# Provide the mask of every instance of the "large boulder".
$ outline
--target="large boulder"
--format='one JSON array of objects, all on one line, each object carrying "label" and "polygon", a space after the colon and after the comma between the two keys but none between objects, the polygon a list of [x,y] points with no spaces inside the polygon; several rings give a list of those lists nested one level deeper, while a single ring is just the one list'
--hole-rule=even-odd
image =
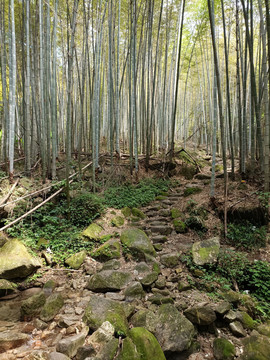
[{"label": "large boulder", "polygon": [[143,360],[150,359],[161,360],[165,360],[164,354],[157,340],[153,334],[144,328],[140,327],[137,327],[130,330],[128,334],[128,337],[123,340],[122,349],[120,353],[116,359],[119,360]]},{"label": "large boulder", "polygon": [[124,249],[128,252],[136,259],[145,260],[147,257],[147,255],[154,256],[156,256],[156,253],[152,244],[145,233],[141,230],[136,228],[132,229],[128,229],[122,232],[120,239],[122,244],[123,244]]},{"label": "large boulder", "polygon": [[38,268],[41,267],[41,263],[39,259],[30,255],[25,246],[21,242],[16,239],[12,239],[5,243],[1,249],[0,247],[0,278],[8,279],[25,278],[33,272]]},{"label": "large boulder", "polygon": [[220,244],[219,239],[215,237],[210,239],[194,243],[192,247],[192,252],[193,260],[196,265],[200,265],[211,264],[216,262],[219,254]]},{"label": "large boulder", "polygon": [[128,324],[124,306],[119,302],[102,297],[101,296],[93,295],[90,300],[83,316],[83,320],[91,330],[97,330],[105,321],[109,321],[114,327],[116,332],[123,334],[127,334],[128,330]]},{"label": "large boulder", "polygon": [[131,280],[131,274],[127,272],[124,272],[116,270],[105,270],[93,275],[90,279],[86,287],[90,290],[97,292],[118,291],[124,288]]},{"label": "large boulder", "polygon": [[155,335],[165,354],[168,353],[179,353],[187,349],[191,346],[193,338],[195,334],[195,329],[191,322],[177,310],[175,306],[171,304],[165,304],[160,306],[156,313],[148,310],[143,310],[139,311],[132,317],[131,322],[134,327],[144,327]]},{"label": "large boulder", "polygon": [[242,340],[244,347],[244,352],[240,360],[269,360],[270,356],[270,340],[268,337],[261,335],[253,335],[251,336],[246,338]]},{"label": "large boulder", "polygon": [[112,259],[116,259],[121,257],[121,249],[119,240],[115,239],[111,239],[103,244],[91,253],[92,257],[97,259],[101,261],[108,261]]}]

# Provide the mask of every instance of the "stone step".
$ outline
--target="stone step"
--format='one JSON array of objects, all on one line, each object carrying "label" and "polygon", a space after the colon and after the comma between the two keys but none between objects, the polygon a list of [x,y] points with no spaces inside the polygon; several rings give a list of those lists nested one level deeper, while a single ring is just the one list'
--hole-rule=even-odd
[{"label": "stone step", "polygon": [[176,202],[181,200],[181,196],[177,196],[177,198],[175,195],[174,197],[170,197],[170,201]]},{"label": "stone step", "polygon": [[171,204],[172,206],[174,202],[170,200],[166,199],[167,200],[163,200],[162,203],[162,204],[171,206]]},{"label": "stone step", "polygon": [[153,221],[149,224],[151,228],[156,226],[160,226],[162,227],[166,226],[168,222],[166,221],[160,221],[156,220],[154,221]]},{"label": "stone step", "polygon": [[163,235],[170,235],[172,231],[172,228],[167,226],[151,226],[150,229],[152,233],[155,233]]},{"label": "stone step", "polygon": [[167,237],[163,235],[155,235],[157,236],[153,236],[151,239],[154,244],[165,243],[167,241]]}]

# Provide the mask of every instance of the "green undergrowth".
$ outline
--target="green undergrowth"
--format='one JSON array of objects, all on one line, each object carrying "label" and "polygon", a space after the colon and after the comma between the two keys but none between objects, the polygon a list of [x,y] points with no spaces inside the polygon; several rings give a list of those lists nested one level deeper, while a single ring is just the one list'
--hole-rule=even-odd
[{"label": "green undergrowth", "polygon": [[[63,262],[69,256],[84,249],[92,252],[94,245],[92,241],[85,241],[81,235],[82,230],[89,225],[102,214],[107,207],[122,208],[126,206],[132,207],[139,207],[147,204],[154,200],[157,195],[169,189],[169,182],[161,179],[148,179],[142,181],[137,185],[126,185],[109,188],[103,193],[94,194],[86,191],[82,192],[77,189],[75,185],[71,189],[73,194],[69,206],[64,195],[60,195],[57,202],[52,202],[48,203],[36,211],[30,216],[7,230],[7,232],[10,236],[22,239],[29,248],[35,250],[40,250],[49,248],[52,252],[57,262]],[[10,222],[24,213],[26,209],[23,207],[18,207],[14,209],[13,217],[6,222]]]},{"label": "green undergrowth", "polygon": [[126,207],[137,207],[144,206],[155,200],[156,196],[161,195],[162,193],[167,191],[170,185],[169,181],[161,179],[144,179],[139,184],[135,185],[128,184],[121,186],[113,187],[106,189],[104,193],[105,204],[109,207],[120,209]]},{"label": "green undergrowth", "polygon": [[229,249],[222,249],[216,263],[202,266],[194,264],[191,253],[182,256],[182,262],[185,263],[190,272],[197,277],[199,276],[201,284],[205,286],[205,288],[212,288],[212,294],[217,296],[216,289],[218,288],[223,291],[230,290],[235,290],[235,285],[238,285],[240,291],[247,291],[258,300],[257,307],[258,315],[269,318],[270,316],[270,305],[269,301],[270,297],[270,264],[265,261],[250,261],[245,253],[236,251]]}]

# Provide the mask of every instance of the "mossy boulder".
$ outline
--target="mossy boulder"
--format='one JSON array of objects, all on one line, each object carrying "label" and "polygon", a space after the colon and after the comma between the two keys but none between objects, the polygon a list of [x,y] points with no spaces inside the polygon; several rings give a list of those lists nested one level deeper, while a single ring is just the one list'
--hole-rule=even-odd
[{"label": "mossy boulder", "polygon": [[124,225],[125,220],[124,219],[122,216],[115,216],[111,221],[112,226],[118,227],[118,228]]},{"label": "mossy boulder", "polygon": [[77,253],[76,253],[72,255],[64,261],[71,268],[76,270],[80,268],[80,267],[83,263],[87,255],[85,250],[82,251]]},{"label": "mossy boulder", "polygon": [[246,338],[242,340],[244,346],[244,350],[243,354],[240,358],[240,360],[269,360],[270,356],[270,339],[265,336],[261,335],[253,335],[251,336]]},{"label": "mossy boulder", "polygon": [[18,239],[13,239],[6,242],[0,250],[0,278],[7,279],[7,280],[19,278],[24,278],[34,272],[37,268],[41,267],[41,261],[37,258],[30,255],[26,248]]},{"label": "mossy boulder", "polygon": [[44,306],[40,314],[40,319],[43,321],[48,322],[52,320],[64,305],[64,301],[62,295],[59,293],[54,293],[48,297]]},{"label": "mossy boulder", "polygon": [[185,189],[183,194],[185,198],[186,197],[191,196],[191,195],[202,192],[202,189],[198,187],[189,187]]},{"label": "mossy boulder", "polygon": [[255,328],[256,327],[256,323],[251,317],[249,314],[243,311],[237,311],[236,313],[236,317],[242,324],[245,329],[251,330]]},{"label": "mossy boulder", "polygon": [[17,287],[16,284],[13,283],[5,279],[0,279],[0,297],[8,295],[15,291]]},{"label": "mossy boulder", "polygon": [[231,342],[224,338],[218,338],[214,340],[213,345],[213,349],[214,355],[216,360],[233,360],[236,354],[236,350],[234,345]]},{"label": "mossy boulder", "polygon": [[166,360],[165,356],[157,340],[154,335],[144,328],[140,327],[137,327],[130,330],[127,338],[123,340],[122,349],[120,353],[116,359],[119,360],[145,360],[149,359],[162,360]]},{"label": "mossy boulder", "polygon": [[127,207],[125,207],[121,209],[121,212],[125,218],[127,218],[131,216],[132,212],[131,213],[131,208]]},{"label": "mossy boulder", "polygon": [[173,225],[176,232],[177,233],[186,233],[187,231],[187,226],[184,222],[179,219],[174,219],[173,221]]},{"label": "mossy boulder", "polygon": [[21,317],[23,320],[28,319],[28,320],[38,315],[40,312],[46,301],[46,297],[43,291],[40,291],[40,292],[30,297],[22,302],[21,309],[20,308],[21,313]]},{"label": "mossy boulder", "polygon": [[140,209],[136,208],[132,208],[131,211],[133,216],[140,219],[145,219],[146,217],[146,216]]},{"label": "mossy boulder", "polygon": [[112,259],[117,259],[121,257],[121,248],[119,240],[115,239],[111,239],[102,245],[92,252],[92,257],[100,260],[101,261],[108,261]]},{"label": "mossy boulder", "polygon": [[145,255],[156,256],[156,253],[154,248],[152,244],[145,233],[141,230],[136,228],[133,229],[128,229],[122,232],[120,239],[127,252],[131,252],[129,253],[136,259],[145,260],[147,256]]},{"label": "mossy boulder", "polygon": [[98,241],[100,238],[100,234],[102,231],[103,230],[101,226],[95,223],[93,223],[87,227],[82,233],[83,236],[88,239]]},{"label": "mossy boulder", "polygon": [[91,330],[97,330],[105,321],[109,321],[114,327],[116,332],[121,333],[127,336],[128,328],[128,324],[124,306],[120,303],[97,295],[93,295],[90,300],[86,308],[85,313],[83,317],[83,321],[88,325]]},{"label": "mossy boulder", "polygon": [[192,247],[192,251],[193,261],[196,265],[200,265],[211,264],[216,262],[219,254],[220,247],[220,243],[218,238],[213,238],[199,242],[194,243]]},{"label": "mossy boulder", "polygon": [[97,292],[118,291],[124,288],[131,280],[131,274],[127,272],[124,272],[116,270],[104,270],[94,275],[93,274],[89,281],[87,285],[87,289]]},{"label": "mossy boulder", "polygon": [[171,211],[171,218],[174,219],[181,218],[183,216],[182,212],[178,209],[176,208],[172,208]]}]

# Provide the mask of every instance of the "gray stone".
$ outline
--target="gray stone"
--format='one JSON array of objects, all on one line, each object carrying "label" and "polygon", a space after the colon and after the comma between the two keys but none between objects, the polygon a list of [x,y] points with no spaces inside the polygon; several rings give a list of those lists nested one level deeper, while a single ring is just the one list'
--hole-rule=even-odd
[{"label": "gray stone", "polygon": [[251,336],[246,338],[242,340],[244,346],[244,350],[243,354],[240,359],[241,360],[269,360],[270,356],[270,339],[267,337],[263,335],[253,335]]},{"label": "gray stone", "polygon": [[157,236],[153,236],[152,239],[153,244],[165,243],[167,241],[167,237],[162,235],[155,235]]},{"label": "gray stone", "polygon": [[11,279],[22,278],[26,277],[36,270],[37,268],[41,267],[41,263],[39,259],[34,257],[28,253],[27,249],[21,242],[16,239],[12,239],[5,243],[3,247],[0,250],[0,277],[4,279]]},{"label": "gray stone", "polygon": [[127,301],[131,301],[134,299],[141,299],[144,295],[144,291],[142,286],[140,282],[134,282],[128,286],[125,291],[125,294]]},{"label": "gray stone", "polygon": [[219,255],[220,243],[218,238],[211,238],[213,239],[206,240],[199,242],[194,243],[192,247],[192,252],[193,260],[196,265],[200,265],[211,264],[217,261],[218,255]]},{"label": "gray stone", "polygon": [[165,254],[161,256],[160,261],[163,265],[169,268],[173,268],[177,266],[179,263],[179,254],[175,253],[171,253],[169,254]]},{"label": "gray stone", "polygon": [[241,323],[242,322],[236,321],[235,321],[229,324],[230,331],[231,329],[232,334],[238,337],[245,337],[247,334]]},{"label": "gray stone", "polygon": [[161,235],[170,235],[172,231],[172,228],[168,226],[163,225],[159,225],[157,226],[151,226],[150,231],[151,229],[151,232],[156,234],[157,233]]},{"label": "gray stone", "polygon": [[208,305],[204,303],[200,304],[198,304],[195,306],[187,309],[184,313],[187,318],[193,323],[199,325],[209,325],[213,323],[216,319],[216,315],[213,309]]},{"label": "gray stone", "polygon": [[130,273],[112,270],[104,270],[92,276],[89,281],[87,285],[87,289],[97,292],[118,291],[124,288],[131,280],[131,275]]},{"label": "gray stone", "polygon": [[237,319],[236,312],[232,311],[234,310],[229,310],[229,312],[225,314],[224,319],[225,320],[228,322],[232,322],[236,320]]},{"label": "gray stone", "polygon": [[151,272],[147,274],[141,279],[140,280],[141,284],[144,286],[149,286],[153,284],[158,278],[158,273],[154,271],[152,272]]},{"label": "gray stone", "polygon": [[79,348],[78,349],[76,356],[76,360],[85,360],[85,359],[95,355],[95,351],[92,345],[85,345]]},{"label": "gray stone", "polygon": [[153,246],[147,236],[142,230],[138,229],[128,229],[124,231],[123,231],[120,238],[122,244],[125,249],[126,247],[126,251],[130,253],[135,259],[145,260],[146,256],[146,255],[155,256],[156,256],[156,253]]},{"label": "gray stone", "polygon": [[59,352],[52,352],[51,354],[50,352],[49,359],[50,360],[70,360],[70,358],[64,354],[63,354]]},{"label": "gray stone", "polygon": [[227,313],[231,308],[231,307],[230,303],[226,301],[221,301],[223,302],[218,303],[215,308],[215,312],[220,315],[223,315]]},{"label": "gray stone", "polygon": [[30,339],[28,335],[11,330],[6,330],[8,331],[4,331],[0,332],[0,353],[6,352],[7,351],[11,349],[17,348],[25,343]]},{"label": "gray stone", "polygon": [[40,312],[46,301],[46,297],[43,291],[40,291],[40,292],[30,297],[22,302],[21,309],[21,315],[22,319],[28,318],[30,319],[35,316],[37,316]]},{"label": "gray stone", "polygon": [[83,251],[76,253],[72,255],[67,259],[66,258],[65,263],[73,269],[79,269],[80,267],[83,263],[86,257],[86,252],[84,249]]},{"label": "gray stone", "polygon": [[56,348],[57,351],[66,355],[71,358],[75,356],[79,347],[83,346],[84,342],[89,330],[87,326],[81,333],[67,338],[62,339],[57,345]]},{"label": "gray stone", "polygon": [[234,346],[231,342],[224,338],[218,338],[214,340],[213,345],[213,352],[216,360],[233,360],[236,354],[235,346]]},{"label": "gray stone", "polygon": [[51,295],[47,298],[47,299],[45,304],[40,314],[40,319],[46,322],[51,321],[60,310],[64,304],[64,301],[61,294],[60,293],[56,293]]}]

